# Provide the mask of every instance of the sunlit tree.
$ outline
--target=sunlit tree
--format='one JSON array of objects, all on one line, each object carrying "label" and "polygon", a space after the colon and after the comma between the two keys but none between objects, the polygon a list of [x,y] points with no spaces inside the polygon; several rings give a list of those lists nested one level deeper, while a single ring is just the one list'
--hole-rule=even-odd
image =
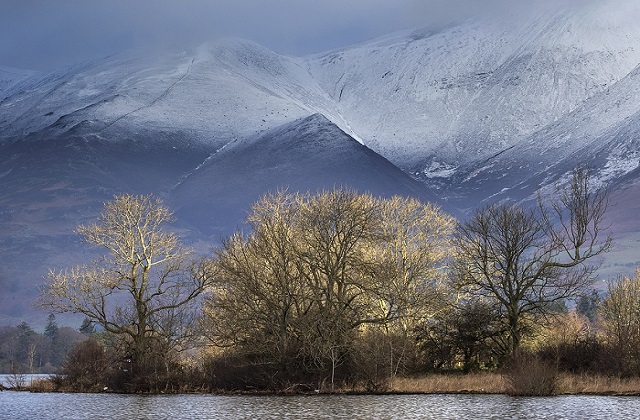
[{"label": "sunlit tree", "polygon": [[633,277],[624,277],[608,284],[608,293],[599,307],[599,311],[603,318],[605,337],[623,360],[626,369],[635,374],[640,373],[640,269],[637,269]]},{"label": "sunlit tree", "polygon": [[[216,282],[206,308],[208,333],[214,344],[247,350],[268,360],[263,366],[275,364],[283,371],[300,369],[328,374],[333,384],[337,368],[355,357],[353,352],[367,346],[356,346],[355,342],[366,331],[369,337],[375,336],[372,329],[395,324],[406,333],[418,318],[425,316],[437,306],[445,260],[451,255],[449,237],[454,225],[452,218],[440,212],[438,208],[413,200],[396,198],[387,200],[345,190],[336,190],[314,194],[274,194],[265,196],[254,205],[247,219],[252,231],[247,234],[237,233],[225,242],[215,258]],[[388,335],[390,328],[381,328]]]},{"label": "sunlit tree", "polygon": [[69,312],[82,314],[108,332],[120,338],[126,354],[138,364],[143,365],[150,358],[159,352],[161,357],[177,347],[188,334],[187,323],[194,315],[194,303],[207,284],[208,278],[201,269],[191,263],[188,250],[184,248],[177,236],[164,228],[172,219],[172,214],[159,200],[151,196],[119,195],[106,204],[96,223],[79,227],[77,231],[87,243],[107,252],[90,264],[78,266],[67,270],[49,272],[49,280],[40,297],[40,305],[55,312]]}]

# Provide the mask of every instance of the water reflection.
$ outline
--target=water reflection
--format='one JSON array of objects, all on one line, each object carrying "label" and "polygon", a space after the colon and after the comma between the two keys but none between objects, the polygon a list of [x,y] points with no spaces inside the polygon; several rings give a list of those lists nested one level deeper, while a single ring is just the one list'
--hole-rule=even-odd
[{"label": "water reflection", "polygon": [[587,419],[640,418],[640,397],[580,396],[564,396],[544,398],[516,398],[500,395],[416,395],[360,396],[328,395],[300,396],[235,396],[189,395],[150,396],[105,394],[40,394],[6,391],[0,393],[0,419],[89,419],[271,419],[423,419]]}]

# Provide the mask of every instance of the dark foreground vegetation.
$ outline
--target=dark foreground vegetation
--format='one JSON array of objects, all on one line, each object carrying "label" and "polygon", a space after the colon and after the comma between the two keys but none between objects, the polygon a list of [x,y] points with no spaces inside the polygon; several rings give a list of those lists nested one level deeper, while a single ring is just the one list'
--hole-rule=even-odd
[{"label": "dark foreground vegetation", "polygon": [[77,228],[86,242],[106,252],[92,263],[62,271],[51,271],[38,305],[54,312],[80,312],[101,330],[75,345],[67,354],[58,374],[51,379],[49,386],[56,390],[135,392],[386,392],[412,388],[405,383],[437,374],[459,382],[478,374],[499,375],[503,391],[515,394],[546,395],[564,391],[568,374],[615,378],[640,376],[640,275],[611,282],[606,295],[592,291],[597,257],[610,249],[611,241],[600,226],[609,202],[606,194],[592,191],[588,171],[578,169],[558,191],[531,207],[503,203],[480,208],[466,222],[459,222],[432,205],[405,198],[384,199],[342,190],[310,194],[277,194],[265,196],[254,205],[247,219],[250,231],[233,234],[209,257],[195,257],[166,226],[172,215],[159,200],[149,196],[118,196],[106,206],[97,223]]}]

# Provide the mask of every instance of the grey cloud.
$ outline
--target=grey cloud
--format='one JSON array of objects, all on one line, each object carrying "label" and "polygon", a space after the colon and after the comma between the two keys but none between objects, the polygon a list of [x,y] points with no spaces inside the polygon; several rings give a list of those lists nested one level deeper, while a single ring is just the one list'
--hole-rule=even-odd
[{"label": "grey cloud", "polygon": [[466,17],[478,13],[498,13],[507,9],[525,9],[532,4],[566,2],[571,0],[428,0],[213,0],[64,0],[48,1],[26,0],[4,0],[0,17],[0,65],[25,68],[48,69],[106,55],[129,48],[154,48],[170,44],[204,42],[219,36],[235,36],[250,39],[282,53],[301,55],[345,46],[408,27],[419,26]]}]

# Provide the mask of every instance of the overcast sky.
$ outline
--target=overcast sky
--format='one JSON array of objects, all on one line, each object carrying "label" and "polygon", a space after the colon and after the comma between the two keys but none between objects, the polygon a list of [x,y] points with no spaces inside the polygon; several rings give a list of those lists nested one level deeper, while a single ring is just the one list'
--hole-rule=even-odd
[{"label": "overcast sky", "polygon": [[417,27],[467,16],[471,14],[497,10],[514,3],[526,4],[536,0],[0,0],[0,66],[39,70],[48,70],[129,49],[158,47],[205,42],[220,36],[236,36],[252,40],[281,53],[299,55],[324,51],[349,45],[409,27]]}]

